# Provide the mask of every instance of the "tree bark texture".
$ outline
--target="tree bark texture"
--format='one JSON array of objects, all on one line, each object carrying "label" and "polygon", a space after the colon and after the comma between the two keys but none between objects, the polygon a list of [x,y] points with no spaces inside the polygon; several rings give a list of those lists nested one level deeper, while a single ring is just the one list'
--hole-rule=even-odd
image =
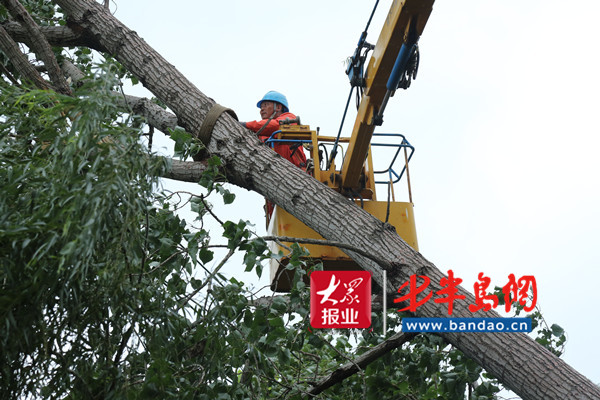
[{"label": "tree bark texture", "polygon": [[0,50],[6,54],[15,68],[20,71],[24,79],[31,81],[37,87],[41,89],[49,89],[50,85],[46,82],[35,68],[29,61],[27,57],[21,51],[18,45],[4,28],[0,25]]},{"label": "tree bark texture", "polygon": [[43,61],[45,65],[51,80],[56,88],[57,91],[64,94],[70,94],[70,89],[63,75],[61,74],[59,66],[50,46],[38,26],[22,4],[17,0],[2,0],[2,2],[8,10],[11,15],[24,27],[28,35],[31,39],[31,47],[39,58]]},{"label": "tree bark texture", "polygon": [[[258,192],[289,212],[327,239],[350,244],[372,255],[379,263],[350,250],[346,252],[364,268],[372,273],[376,282],[382,285],[382,271],[387,269],[388,281],[387,292],[391,297],[412,274],[430,277],[432,291],[441,290],[440,281],[444,274],[420,254],[408,246],[389,225],[384,224],[347,199],[326,187],[265,146],[253,135],[227,114],[223,114],[216,124],[207,147],[210,153],[221,157],[228,179],[236,185]],[[104,10],[101,4],[88,0],[56,0],[66,14],[72,29],[80,29],[116,58],[177,115],[179,125],[194,135],[198,135],[201,124],[214,102],[195,87],[178,71],[139,37]],[[524,334],[490,333],[443,333],[443,337],[470,357],[499,379],[505,386],[526,399],[600,399],[600,391],[597,386]],[[498,317],[494,311],[471,313],[467,307],[476,301],[470,293],[461,288],[458,294],[466,296],[465,300],[455,302],[453,317]],[[416,317],[447,317],[447,306],[430,301],[417,308]]]},{"label": "tree bark texture", "polygon": [[188,162],[176,160],[174,159],[169,162],[171,163],[170,167],[165,174],[163,178],[167,178],[180,181],[198,183],[203,174],[207,169],[207,162],[203,161],[197,162]]},{"label": "tree bark texture", "polygon": [[[44,36],[45,40],[52,46],[64,47],[79,46],[85,46],[100,51],[104,50],[94,41],[89,36],[85,36],[82,31],[75,31],[67,26],[40,26],[39,29]],[[29,47],[32,47],[32,38],[28,33],[26,29],[18,23],[13,21],[10,21],[0,24],[14,40],[25,44]]]}]

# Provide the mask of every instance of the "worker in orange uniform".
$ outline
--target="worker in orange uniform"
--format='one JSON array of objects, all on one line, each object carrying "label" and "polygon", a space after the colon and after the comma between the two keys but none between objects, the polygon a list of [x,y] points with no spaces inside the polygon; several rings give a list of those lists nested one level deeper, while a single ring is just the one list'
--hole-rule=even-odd
[{"label": "worker in orange uniform", "polygon": [[[280,129],[279,122],[288,119],[296,119],[295,115],[289,112],[289,108],[287,98],[282,94],[276,91],[269,91],[264,96],[257,104],[262,120],[258,121],[244,122],[241,124],[256,133],[260,139],[264,142],[270,138],[274,132]],[[275,142],[272,147],[276,152],[297,166],[304,169],[307,161],[303,148],[300,144],[279,143]]]},{"label": "worker in orange uniform", "polygon": [[[258,121],[242,122],[243,126],[257,133],[258,137],[264,142],[270,138],[274,132],[279,130],[279,122],[288,119],[297,119],[295,115],[289,112],[289,107],[287,99],[284,95],[276,91],[268,91],[257,104],[262,120]],[[306,169],[307,161],[302,145],[299,143],[280,143],[274,142],[273,149],[283,157],[302,169]],[[274,204],[267,200],[265,208],[267,219],[267,228],[274,208]]]}]

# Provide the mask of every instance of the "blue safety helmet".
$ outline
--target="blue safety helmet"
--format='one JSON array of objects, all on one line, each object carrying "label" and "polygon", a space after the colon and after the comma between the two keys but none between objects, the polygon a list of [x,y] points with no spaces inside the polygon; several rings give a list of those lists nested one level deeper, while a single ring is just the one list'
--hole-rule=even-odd
[{"label": "blue safety helmet", "polygon": [[289,108],[288,104],[287,99],[284,95],[276,91],[268,91],[263,97],[257,104],[257,106],[259,109],[263,101],[271,101],[280,103],[283,107],[282,110],[284,112],[289,112]]}]

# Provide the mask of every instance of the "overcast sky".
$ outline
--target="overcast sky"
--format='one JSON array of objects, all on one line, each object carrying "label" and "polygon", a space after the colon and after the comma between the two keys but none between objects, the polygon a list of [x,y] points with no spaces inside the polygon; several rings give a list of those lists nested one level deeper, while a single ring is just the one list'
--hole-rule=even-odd
[{"label": "overcast sky", "polygon": [[[536,276],[538,287],[538,302],[548,322],[560,324],[569,334],[564,360],[596,383],[600,383],[597,296],[600,273],[598,246],[600,242],[599,133],[600,58],[598,52],[600,3],[596,0],[465,0],[437,1],[420,41],[421,61],[418,77],[410,89],[391,98],[381,131],[404,133],[417,150],[410,167],[420,252],[444,271],[452,269],[470,290],[480,271],[491,277],[493,285],[504,286],[510,273]],[[198,88],[221,104],[234,109],[242,121],[259,118],[256,103],[267,90],[279,90],[289,98],[291,111],[302,117],[302,121],[328,135],[336,134],[349,88],[343,61],[352,54],[375,1],[255,1],[130,0],[111,5],[117,16],[187,76]],[[239,204],[219,209],[228,218],[253,220],[259,233],[265,233],[261,196],[238,189]],[[382,0],[367,39],[375,43],[391,2]],[[236,275],[242,267],[237,262],[229,265],[228,273]]]}]

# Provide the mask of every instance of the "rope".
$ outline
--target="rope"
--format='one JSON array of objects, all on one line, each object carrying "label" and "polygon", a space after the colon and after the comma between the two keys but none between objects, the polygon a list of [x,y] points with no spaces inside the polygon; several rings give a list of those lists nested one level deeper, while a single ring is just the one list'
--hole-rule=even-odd
[{"label": "rope", "polygon": [[274,111],[270,118],[267,121],[256,133],[257,136],[259,136],[262,131],[266,128],[273,118],[275,118],[276,114],[276,111]]},{"label": "rope", "polygon": [[332,153],[328,163],[327,164],[326,169],[330,169],[331,165],[337,154],[337,148],[343,127],[346,116],[348,111],[348,107],[350,103],[354,89],[354,86],[352,86],[345,106],[344,111],[339,129],[337,135],[336,140],[334,143]]}]

